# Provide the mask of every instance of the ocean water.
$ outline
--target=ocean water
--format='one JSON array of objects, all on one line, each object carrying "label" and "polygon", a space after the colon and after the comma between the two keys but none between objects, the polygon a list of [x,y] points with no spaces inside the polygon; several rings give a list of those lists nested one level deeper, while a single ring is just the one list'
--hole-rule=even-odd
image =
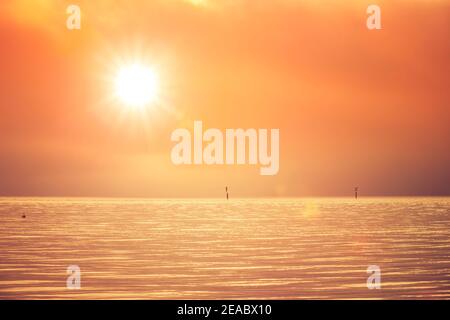
[{"label": "ocean water", "polygon": [[[0,298],[7,299],[307,299],[450,299],[450,198],[382,198],[252,199],[211,200],[207,199],[173,200],[44,198],[0,198]],[[78,265],[81,271],[81,289],[66,289],[68,265]],[[381,288],[369,290],[367,286],[367,268],[371,265],[379,266],[381,271]]]}]

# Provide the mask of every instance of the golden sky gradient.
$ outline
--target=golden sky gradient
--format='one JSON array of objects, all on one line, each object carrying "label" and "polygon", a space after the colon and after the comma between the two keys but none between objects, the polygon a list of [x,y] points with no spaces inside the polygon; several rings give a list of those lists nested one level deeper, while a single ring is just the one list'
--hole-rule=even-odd
[{"label": "golden sky gradient", "polygon": [[[122,0],[114,1],[2,0],[0,6],[0,195],[96,196],[203,197],[224,197],[224,185],[230,186],[231,196],[334,196],[351,195],[354,186],[359,186],[363,195],[450,195],[450,0],[376,1],[382,8],[382,31],[369,31],[366,27],[366,8],[372,1],[219,0],[165,1]],[[174,166],[170,160],[170,133],[178,127],[192,126],[193,120],[201,120],[208,128],[280,128],[280,170],[277,176],[259,176],[259,166]],[[111,98],[113,91],[111,81],[118,66],[136,59],[154,67],[160,78],[160,101],[143,115],[132,114]],[[78,31],[66,30],[66,7],[74,2],[82,9],[82,28]]]}]

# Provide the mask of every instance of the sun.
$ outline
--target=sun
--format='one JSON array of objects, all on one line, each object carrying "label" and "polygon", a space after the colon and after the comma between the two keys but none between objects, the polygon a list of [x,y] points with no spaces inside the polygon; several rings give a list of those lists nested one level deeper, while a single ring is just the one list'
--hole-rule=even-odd
[{"label": "sun", "polygon": [[115,82],[116,88],[116,95],[124,104],[132,108],[142,108],[156,101],[158,96],[158,75],[154,70],[146,66],[138,64],[131,64],[133,65],[122,66],[117,73]]}]

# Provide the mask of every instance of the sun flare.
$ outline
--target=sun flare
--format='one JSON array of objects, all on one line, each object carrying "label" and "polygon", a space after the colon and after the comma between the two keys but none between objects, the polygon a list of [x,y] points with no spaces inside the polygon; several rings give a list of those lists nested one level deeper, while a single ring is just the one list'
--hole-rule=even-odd
[{"label": "sun flare", "polygon": [[116,93],[119,99],[129,107],[137,108],[141,108],[157,100],[158,92],[158,77],[155,71],[150,68],[149,67],[137,64],[132,64],[121,68],[118,72],[116,78]]}]

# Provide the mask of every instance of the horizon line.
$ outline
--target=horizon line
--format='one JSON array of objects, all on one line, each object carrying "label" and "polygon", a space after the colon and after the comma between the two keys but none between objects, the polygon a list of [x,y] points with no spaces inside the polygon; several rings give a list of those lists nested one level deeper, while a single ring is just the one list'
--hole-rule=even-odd
[{"label": "horizon line", "polygon": [[[70,195],[66,196],[56,195],[0,195],[0,199],[11,198],[38,198],[71,199],[126,199],[171,200],[196,199],[227,200],[226,197],[166,197],[162,196],[158,197],[146,196],[78,196]],[[328,195],[324,196],[316,195],[318,196],[311,195],[307,196],[248,196],[232,197],[227,201],[231,201],[234,199],[298,199],[325,198],[349,198],[354,199],[354,195]],[[443,198],[450,197],[450,193],[449,195],[371,195],[363,196],[359,195],[357,200],[367,198]]]}]

